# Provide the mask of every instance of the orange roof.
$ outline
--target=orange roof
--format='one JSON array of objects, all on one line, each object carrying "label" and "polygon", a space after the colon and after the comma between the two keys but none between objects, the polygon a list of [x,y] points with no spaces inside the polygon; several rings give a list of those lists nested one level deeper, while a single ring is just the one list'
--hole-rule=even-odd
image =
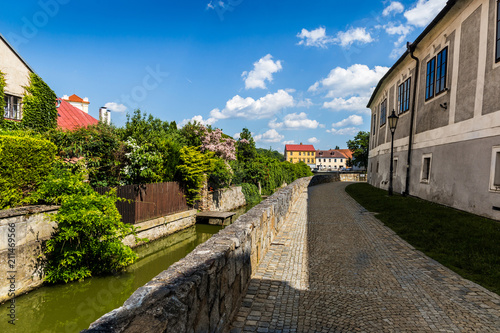
[{"label": "orange roof", "polygon": [[352,160],[352,151],[349,149],[341,149],[337,150],[339,151],[347,157],[347,158],[351,158]]},{"label": "orange roof", "polygon": [[99,121],[88,114],[73,106],[65,100],[58,99],[61,103],[58,109],[58,117],[57,121],[60,128],[67,130],[72,130],[76,129],[80,127],[84,127],[97,124]]},{"label": "orange roof", "polygon": [[315,152],[315,149],[313,145],[305,145],[299,144],[301,145],[294,145],[288,144],[286,145],[285,146],[285,151],[310,151]]},{"label": "orange roof", "polygon": [[75,94],[72,95],[67,98],[69,99],[66,99],[66,101],[82,103],[90,104],[90,102],[86,101],[85,101],[81,98]]}]

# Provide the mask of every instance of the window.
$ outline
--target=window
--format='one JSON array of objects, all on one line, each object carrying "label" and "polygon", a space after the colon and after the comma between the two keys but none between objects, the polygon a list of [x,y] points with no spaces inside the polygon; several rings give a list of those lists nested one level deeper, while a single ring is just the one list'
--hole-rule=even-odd
[{"label": "window", "polygon": [[375,135],[376,127],[376,114],[377,113],[373,114],[373,127],[372,134]]},{"label": "window", "polygon": [[334,159],[335,164],[337,161],[337,159]]},{"label": "window", "polygon": [[496,54],[495,59],[496,57],[496,62],[500,62],[500,1],[497,1],[497,21],[496,26],[497,30],[496,43]]},{"label": "window", "polygon": [[409,110],[410,102],[410,94],[411,78],[409,78],[401,84],[398,89],[398,113],[400,114],[405,112]]},{"label": "window", "polygon": [[387,99],[386,99],[381,103],[380,110],[381,108],[380,115],[380,126],[381,126],[385,125],[386,121],[387,102]]},{"label": "window", "polygon": [[422,158],[422,163],[421,178],[421,182],[424,183],[429,183],[430,178],[431,168],[432,154],[424,154]]},{"label": "window", "polygon": [[426,101],[434,96],[434,91],[435,71],[435,58],[432,58],[427,64],[426,88]]},{"label": "window", "polygon": [[376,167],[376,173],[380,172],[379,171],[379,162],[377,162]]},{"label": "window", "polygon": [[436,95],[444,91],[445,91],[446,87],[447,63],[447,52],[448,48],[446,47],[437,55],[436,72],[436,86],[435,92],[436,90]]},{"label": "window", "polygon": [[495,146],[497,147],[493,147],[492,156],[491,166],[490,179],[490,190],[495,191],[499,191],[500,193],[500,146]]},{"label": "window", "polygon": [[438,53],[436,57],[432,58],[427,64],[426,89],[426,100],[431,98],[446,90],[447,66],[447,53],[448,49],[446,46],[443,50]]},{"label": "window", "polygon": [[14,96],[5,94],[4,99],[5,104],[4,109],[4,118],[11,119],[15,119],[19,120],[22,118],[21,111],[20,102],[21,104],[21,98]]},{"label": "window", "polygon": [[299,152],[299,156],[301,156],[301,152]]},{"label": "window", "polygon": [[396,177],[397,175],[397,174],[398,158],[394,158],[393,163],[393,176]]}]

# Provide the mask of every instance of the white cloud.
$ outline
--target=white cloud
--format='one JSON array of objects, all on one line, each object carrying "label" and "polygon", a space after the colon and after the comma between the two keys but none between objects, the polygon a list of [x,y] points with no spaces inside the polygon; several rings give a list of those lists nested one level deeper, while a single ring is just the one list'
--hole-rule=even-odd
[{"label": "white cloud", "polygon": [[272,74],[277,72],[282,69],[281,61],[277,60],[276,62],[272,60],[272,57],[269,53],[258,61],[254,63],[254,69],[249,72],[246,71],[242,73],[242,77],[244,77],[245,81],[245,89],[252,89],[259,88],[266,89],[265,80],[272,82],[273,79]]},{"label": "white cloud", "polygon": [[180,124],[180,126],[184,126],[185,125],[189,122],[196,122],[205,125],[213,125],[218,119],[213,118],[209,118],[205,120],[204,121],[203,116],[199,115],[195,115],[197,116],[194,116],[190,119],[184,119]]},{"label": "white cloud", "polygon": [[390,35],[396,35],[396,34],[405,36],[409,34],[412,30],[413,29],[409,26],[401,24],[399,25],[394,25],[394,23],[390,23],[386,25],[385,24],[384,28],[386,32]]},{"label": "white cloud", "polygon": [[276,93],[267,95],[256,100],[250,97],[244,98],[238,95],[235,96],[227,102],[224,110],[214,109],[210,112],[210,116],[216,119],[236,118],[257,119],[270,118],[278,112],[287,107],[293,107],[295,104],[294,98],[285,91],[280,89]]},{"label": "white cloud", "polygon": [[396,59],[400,57],[407,49],[407,47],[406,45],[402,45],[399,47],[395,47],[397,48],[393,49],[390,55],[391,60],[392,59]]},{"label": "white cloud", "polygon": [[237,134],[236,132],[233,136],[233,138],[237,140],[238,139],[240,138],[240,134],[241,134],[239,131]]},{"label": "white cloud", "polygon": [[337,122],[332,124],[332,128],[344,127],[352,125],[354,126],[358,126],[363,124],[363,119],[361,116],[355,115],[351,115],[347,118],[342,120],[343,121]]},{"label": "white cloud", "polygon": [[206,8],[206,10],[211,9],[215,9],[215,7],[212,2],[211,0],[207,5]]},{"label": "white cloud", "polygon": [[418,1],[415,7],[411,9],[404,12],[404,15],[407,20],[409,24],[419,27],[423,27],[430,23],[434,18],[446,4],[447,0],[418,0]]},{"label": "white cloud", "polygon": [[372,42],[373,39],[368,31],[367,33],[365,28],[352,28],[345,32],[338,32],[336,40],[343,48],[349,46],[355,42],[358,42],[363,44]]},{"label": "white cloud", "polygon": [[309,91],[316,91],[322,89],[324,89],[328,91],[327,97],[346,97],[356,95],[363,96],[370,93],[372,89],[389,69],[388,67],[376,66],[372,69],[365,65],[355,64],[347,68],[337,67],[331,71],[327,77],[317,82],[309,88]]},{"label": "white cloud", "polygon": [[400,2],[394,1],[396,2],[391,2],[389,6],[385,8],[382,14],[383,16],[387,16],[392,13],[397,13],[395,14],[402,13],[404,10],[404,6]]},{"label": "white cloud", "polygon": [[298,45],[312,46],[317,47],[326,48],[328,44],[333,43],[333,38],[326,35],[326,30],[323,26],[316,29],[309,31],[306,29],[304,29],[296,36],[301,39],[298,43]]},{"label": "white cloud", "polygon": [[295,129],[316,129],[319,125],[319,121],[307,119],[307,114],[303,112],[298,114],[294,113],[289,114],[284,117],[283,122],[277,122],[277,119],[274,119],[269,122],[268,126],[271,128]]},{"label": "white cloud", "polygon": [[124,112],[128,109],[127,108],[124,104],[120,104],[113,102],[109,102],[104,105],[104,107],[105,107],[111,111],[118,112]]},{"label": "white cloud", "polygon": [[328,36],[324,27],[320,27],[316,29],[309,31],[306,29],[304,29],[296,36],[301,39],[298,43],[298,45],[312,46],[317,47],[326,48],[330,44],[337,44],[343,47],[348,47],[355,42],[362,43],[362,44],[374,41],[369,32],[366,31],[366,28],[352,28],[344,32],[341,31],[337,33],[336,37]]},{"label": "white cloud", "polygon": [[309,108],[309,107],[314,105],[314,103],[310,100],[312,99],[307,98],[303,100],[302,100],[298,102],[297,102],[296,106],[299,107],[304,107]]},{"label": "white cloud", "polygon": [[330,130],[328,130],[326,131],[334,135],[348,135],[352,136],[357,134],[359,131],[359,129],[354,127],[348,127],[350,128],[337,129],[339,130],[333,128]]},{"label": "white cloud", "polygon": [[282,143],[286,145],[287,144],[295,144],[295,140],[289,140],[287,141],[283,141]]},{"label": "white cloud", "polygon": [[371,111],[366,108],[366,106],[370,98],[370,94],[361,97],[357,96],[351,97],[347,99],[341,98],[335,98],[331,101],[323,103],[323,108],[329,109],[333,111],[346,111],[367,113]]},{"label": "white cloud", "polygon": [[307,141],[312,144],[315,144],[320,142],[320,140],[315,137],[311,137],[313,138],[309,138]]},{"label": "white cloud", "polygon": [[284,136],[279,134],[275,129],[271,129],[262,134],[256,135],[254,137],[255,142],[280,142],[284,137]]}]

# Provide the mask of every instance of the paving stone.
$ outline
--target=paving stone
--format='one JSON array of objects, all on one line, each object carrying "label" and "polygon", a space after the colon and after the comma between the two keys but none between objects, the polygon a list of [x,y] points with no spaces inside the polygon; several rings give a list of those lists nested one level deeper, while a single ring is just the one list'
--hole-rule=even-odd
[{"label": "paving stone", "polygon": [[476,284],[461,277],[413,248],[347,195],[344,190],[346,183],[337,182],[314,186],[305,191],[295,205],[252,277],[247,293],[231,327],[235,331],[272,332],[500,332],[500,297]]}]

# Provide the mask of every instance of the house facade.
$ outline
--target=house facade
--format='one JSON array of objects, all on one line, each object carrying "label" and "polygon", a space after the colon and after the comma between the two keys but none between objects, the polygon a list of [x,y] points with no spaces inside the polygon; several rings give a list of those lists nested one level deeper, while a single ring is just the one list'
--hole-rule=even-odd
[{"label": "house facade", "polygon": [[34,71],[27,63],[8,42],[0,33],[0,69],[5,75],[6,85],[4,89],[4,99],[5,103],[4,112],[4,118],[17,121],[22,119],[22,106],[21,102],[24,94],[24,86],[29,85],[29,75]]},{"label": "house facade", "polygon": [[329,149],[331,150],[316,150],[316,167],[318,170],[331,171],[338,171],[343,169],[346,167],[346,163],[347,157],[339,150]]},{"label": "house facade", "polygon": [[289,144],[285,145],[285,150],[284,152],[285,160],[293,163],[304,162],[312,169],[315,167],[316,163],[315,157],[316,151],[313,145],[303,145],[301,142],[299,145],[295,145]]},{"label": "house facade", "polygon": [[444,8],[379,82],[368,104],[371,111],[371,126],[368,169],[368,183],[387,190],[389,181],[391,138],[387,118],[394,109],[399,119],[394,136],[394,160],[393,185],[394,191],[418,197],[488,217],[500,219],[500,14],[499,0],[449,0]]}]

